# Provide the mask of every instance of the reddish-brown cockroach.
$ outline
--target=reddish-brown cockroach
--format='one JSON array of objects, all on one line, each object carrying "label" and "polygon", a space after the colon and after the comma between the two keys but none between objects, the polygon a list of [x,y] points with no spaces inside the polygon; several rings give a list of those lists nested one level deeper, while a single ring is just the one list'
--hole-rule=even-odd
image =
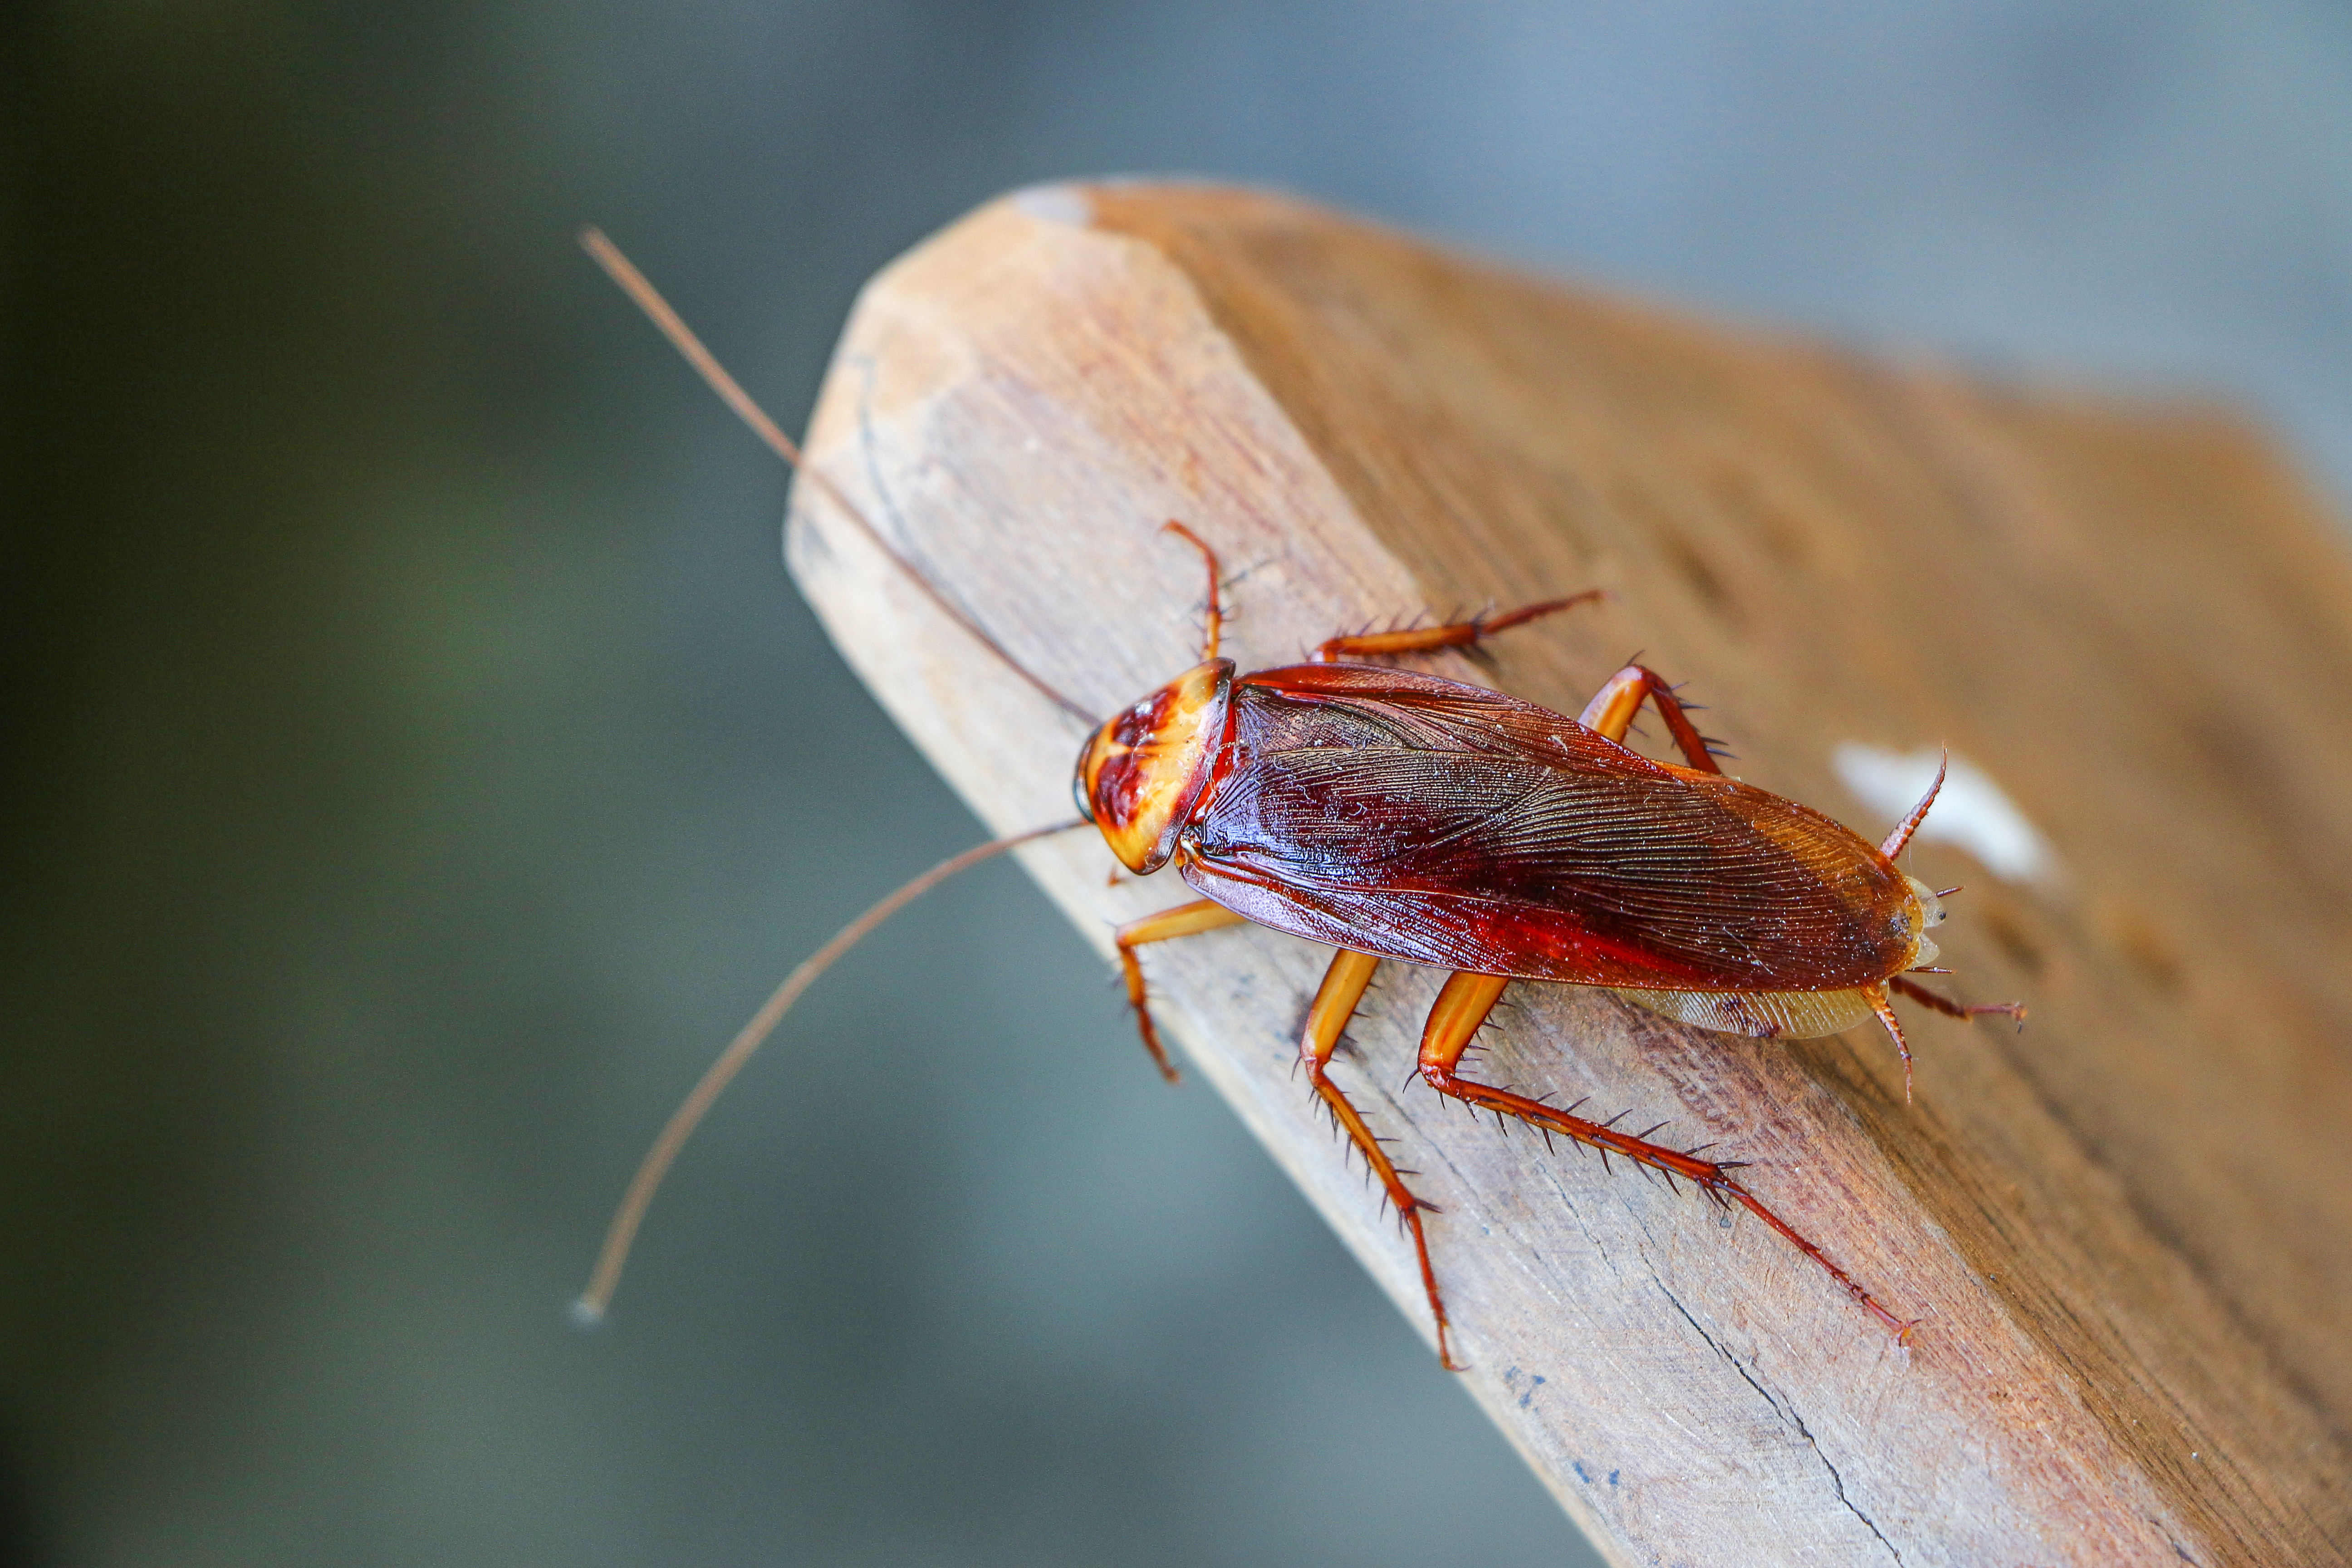
[{"label": "reddish-brown cockroach", "polygon": [[[1767,1039],[1824,1037],[1875,1016],[1911,1063],[1889,996],[1896,992],[1951,1016],[2024,1016],[2019,1004],[1962,1006],[1912,983],[1937,955],[1927,931],[1945,918],[1938,896],[1895,865],[1943,781],[1876,847],[1813,810],[1725,775],[1671,686],[1638,662],[1612,675],[1575,720],[1480,687],[1359,660],[1469,646],[1600,596],[1596,590],[1451,625],[1327,639],[1304,664],[1244,673],[1219,654],[1222,616],[1216,552],[1181,522],[1166,523],[1205,559],[1208,584],[1201,663],[1101,724],[1023,668],[908,563],[751,402],[614,247],[592,229],[583,241],[730,405],[965,630],[1028,682],[1091,727],[1073,778],[1081,819],[977,847],[898,889],[797,969],[708,1072],[656,1141],[617,1213],[581,1310],[601,1315],[655,1185],[704,1110],[816,974],[893,911],[963,868],[1040,836],[1093,825],[1126,869],[1143,877],[1171,864],[1199,899],[1119,927],[1115,946],[1144,1044],[1165,1076],[1178,1076],[1152,1025],[1138,948],[1246,921],[1337,949],[1306,1017],[1297,1048],[1310,1087],[1376,1176],[1412,1237],[1444,1364],[1455,1367],[1418,1197],[1327,1068],[1380,963],[1389,959],[1450,971],[1423,1026],[1417,1072],[1435,1092],[1690,1182],[1719,1204],[1738,1203],[1801,1250],[1898,1338],[1912,1329],[1717,1162],[1459,1074],[1460,1060],[1508,984],[1521,979],[1605,987],[1662,1015],[1709,1029]],[[1622,742],[1644,701],[1661,716],[1686,766],[1651,761]]]}]

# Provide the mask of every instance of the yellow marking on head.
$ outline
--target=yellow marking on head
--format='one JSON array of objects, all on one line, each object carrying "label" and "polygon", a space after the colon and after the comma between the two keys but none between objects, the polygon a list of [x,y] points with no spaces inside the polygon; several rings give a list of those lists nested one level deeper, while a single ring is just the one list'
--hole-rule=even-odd
[{"label": "yellow marking on head", "polygon": [[1139,875],[1157,870],[1175,849],[1177,837],[1207,787],[1224,726],[1234,666],[1229,659],[1209,659],[1106,722],[1080,753],[1075,784],[1079,801],[1122,863]]}]

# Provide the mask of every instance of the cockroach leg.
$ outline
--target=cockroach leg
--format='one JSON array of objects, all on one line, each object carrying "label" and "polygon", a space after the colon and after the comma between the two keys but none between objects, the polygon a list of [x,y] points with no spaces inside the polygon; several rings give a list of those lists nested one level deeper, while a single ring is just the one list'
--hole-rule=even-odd
[{"label": "cockroach leg", "polygon": [[1638,663],[1629,663],[1603,684],[1579,716],[1579,723],[1622,745],[1644,699],[1650,700],[1664,721],[1675,743],[1694,770],[1719,773],[1721,770],[1705,737],[1698,731],[1667,682],[1654,671]]},{"label": "cockroach leg", "polygon": [[1202,658],[1204,662],[1218,656],[1223,618],[1220,602],[1220,569],[1217,556],[1213,549],[1187,526],[1177,521],[1171,520],[1162,525],[1162,531],[1175,533],[1193,544],[1204,557],[1207,569],[1207,588],[1204,610],[1204,636]]},{"label": "cockroach leg", "polygon": [[1913,1100],[1913,1059],[1885,986],[1874,984],[1857,988],[1893,1038],[1903,1064],[1906,1106]]},{"label": "cockroach leg", "polygon": [[1145,944],[1202,932],[1242,922],[1244,918],[1204,898],[1127,922],[1116,928],[1115,940],[1130,1005],[1134,1007],[1142,1040],[1166,1080],[1174,1084],[1181,1078],[1160,1039],[1149,1009],[1146,982],[1135,949]]},{"label": "cockroach leg", "polygon": [[1886,983],[1893,991],[1945,1016],[1963,1020],[1990,1016],[2008,1016],[2021,1026],[2028,1012],[2023,1003],[1981,1004],[1972,1005],[1954,1002],[1901,976],[1895,976]]},{"label": "cockroach leg", "polygon": [[1343,949],[1337,953],[1308,1011],[1300,1041],[1300,1058],[1314,1090],[1362,1155],[1412,1234],[1416,1247],[1420,1270],[1433,1316],[1442,1363],[1449,1370],[1465,1370],[1451,1356],[1447,1317],[1434,1275],[1420,1212],[1430,1207],[1406,1187],[1400,1173],[1348,1097],[1328,1075],[1326,1068],[1381,960],[1370,955]]},{"label": "cockroach leg", "polygon": [[1503,977],[1456,972],[1443,986],[1425,1026],[1419,1058],[1420,1076],[1434,1089],[1470,1107],[1504,1114],[1594,1148],[1606,1159],[1612,1152],[1670,1177],[1681,1176],[1717,1201],[1737,1202],[1819,1265],[1864,1310],[1906,1343],[1916,1323],[1897,1317],[1810,1241],[1731,1176],[1735,1165],[1701,1159],[1692,1152],[1673,1149],[1513,1092],[1459,1078],[1454,1068],[1508,982]]},{"label": "cockroach leg", "polygon": [[1606,591],[1594,589],[1562,598],[1527,605],[1501,615],[1477,616],[1469,620],[1426,627],[1333,637],[1321,643],[1309,656],[1310,662],[1326,663],[1354,658],[1402,654],[1474,646],[1489,637],[1549,615],[1604,597]]}]

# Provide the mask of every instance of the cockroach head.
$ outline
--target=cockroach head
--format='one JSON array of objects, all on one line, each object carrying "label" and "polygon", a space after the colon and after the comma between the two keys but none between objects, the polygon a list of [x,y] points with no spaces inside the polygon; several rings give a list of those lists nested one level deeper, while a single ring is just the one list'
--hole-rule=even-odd
[{"label": "cockroach head", "polygon": [[1146,875],[1162,867],[1175,850],[1178,837],[1210,784],[1228,709],[1234,666],[1229,659],[1211,658],[1107,721],[1087,742],[1078,759],[1073,788],[1079,811],[1098,827],[1114,854],[1133,872]]}]

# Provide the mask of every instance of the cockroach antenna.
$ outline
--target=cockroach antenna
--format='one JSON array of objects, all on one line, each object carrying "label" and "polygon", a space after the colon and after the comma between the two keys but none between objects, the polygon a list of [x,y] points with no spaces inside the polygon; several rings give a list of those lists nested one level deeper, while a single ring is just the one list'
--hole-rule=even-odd
[{"label": "cockroach antenna", "polygon": [[707,1070],[671,1117],[643,1160],[608,1227],[589,1286],[572,1308],[574,1321],[591,1327],[602,1321],[618,1283],[637,1231],[652,1198],[674,1160],[704,1115],[810,985],[835,962],[902,908],[959,873],[1021,845],[1091,824],[1076,819],[982,844],[947,859],[898,889],[844,928],[786,978]]},{"label": "cockroach antenna", "polygon": [[[1027,842],[1090,825],[1081,818],[984,843],[939,864],[878,901],[792,972],[705,1073],[672,1116],[641,1163],[612,1220],[588,1288],[573,1307],[574,1319],[585,1326],[599,1321],[607,1309],[645,1213],[672,1163],[706,1112],[805,991],[826,969],[899,910],[958,873]],[[936,607],[1034,689],[1090,729],[1096,721],[1088,712],[1024,667],[908,561],[832,479],[806,462],[803,451],[751,397],[638,269],[601,230],[589,226],[578,237],[584,250],[633,300],[708,384],[769,447],[830,500]]]},{"label": "cockroach antenna", "polygon": [[1021,664],[1003,647],[951,602],[890,543],[845,492],[820,470],[806,462],[801,449],[750,396],[625,255],[599,229],[592,226],[583,228],[578,238],[583,249],[640,309],[719,396],[768,446],[793,469],[824,493],[940,610],[1038,692],[1092,730],[1096,718]]}]

